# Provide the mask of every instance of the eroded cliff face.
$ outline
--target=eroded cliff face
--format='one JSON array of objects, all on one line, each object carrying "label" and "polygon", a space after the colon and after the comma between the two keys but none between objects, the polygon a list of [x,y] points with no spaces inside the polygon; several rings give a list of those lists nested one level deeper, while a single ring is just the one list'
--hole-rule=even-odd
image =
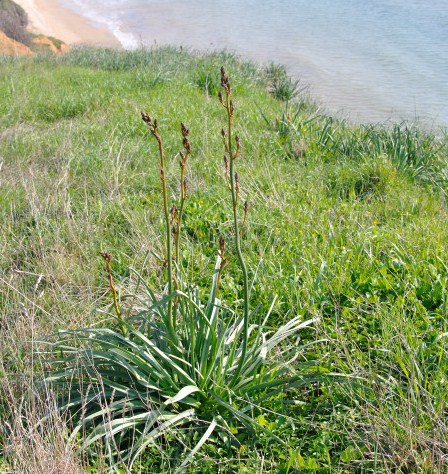
[{"label": "eroded cliff face", "polygon": [[0,54],[20,56],[33,54],[31,48],[19,42],[8,37],[4,32],[0,31]]},{"label": "eroded cliff face", "polygon": [[22,56],[42,52],[51,52],[57,54],[65,53],[69,48],[69,46],[63,42],[43,35],[39,35],[33,38],[28,46],[13,39],[8,37],[4,32],[0,31],[0,54],[7,55]]},{"label": "eroded cliff face", "polygon": [[70,48],[67,44],[61,41],[42,35],[38,35],[32,39],[32,50],[36,52],[49,51],[58,54],[66,52]]},{"label": "eroded cliff face", "polygon": [[29,30],[28,14],[21,6],[12,0],[0,0],[0,54],[17,56],[30,55],[34,53],[48,52],[59,53],[66,51],[68,47],[65,43],[55,38],[33,33]]}]

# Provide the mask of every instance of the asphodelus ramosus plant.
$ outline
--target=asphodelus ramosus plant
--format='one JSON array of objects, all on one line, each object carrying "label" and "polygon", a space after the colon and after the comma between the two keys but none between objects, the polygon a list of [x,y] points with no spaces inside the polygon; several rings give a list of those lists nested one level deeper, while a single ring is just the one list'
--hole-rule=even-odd
[{"label": "asphodelus ramosus plant", "polygon": [[[122,314],[110,267],[110,254],[104,254],[117,321],[116,327],[84,328],[60,332],[43,342],[42,356],[48,369],[43,384],[52,388],[59,398],[59,410],[70,412],[73,423],[72,437],[79,437],[81,450],[95,450],[100,444],[109,455],[111,467],[125,464],[129,470],[145,449],[169,435],[171,439],[187,427],[199,433],[176,467],[181,471],[205,442],[230,436],[232,426],[244,426],[249,432],[268,431],[256,421],[264,402],[319,378],[308,371],[309,363],[299,364],[298,355],[303,348],[299,344],[298,331],[313,324],[313,320],[303,321],[297,316],[273,332],[267,325],[275,300],[264,317],[252,310],[249,303],[249,279],[241,243],[241,229],[248,214],[248,203],[241,200],[240,179],[235,167],[240,157],[241,142],[233,130],[236,110],[229,78],[223,67],[221,73],[222,92],[217,95],[225,114],[225,125],[221,132],[225,156],[226,178],[232,206],[233,247],[242,275],[242,314],[218,298],[218,291],[224,266],[227,261],[225,239],[221,236],[207,301],[202,301],[195,286],[185,283],[179,264],[182,222],[187,191],[185,172],[192,151],[187,127],[181,124],[182,148],[180,155],[180,197],[174,206],[169,201],[167,186],[164,145],[158,122],[147,113],[142,113],[143,120],[157,144],[165,227],[166,261],[166,285],[160,297],[141,280],[149,305],[128,320]],[[272,353],[280,345],[283,350]]]}]

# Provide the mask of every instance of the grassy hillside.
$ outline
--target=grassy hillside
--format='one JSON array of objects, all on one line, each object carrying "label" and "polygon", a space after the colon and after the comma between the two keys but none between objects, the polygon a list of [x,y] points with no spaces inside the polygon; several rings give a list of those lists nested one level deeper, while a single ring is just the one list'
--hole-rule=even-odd
[{"label": "grassy hillside", "polygon": [[[311,360],[326,377],[294,389],[291,405],[274,398],[262,409],[254,408],[254,416],[277,440],[233,426],[230,441],[217,438],[207,443],[195,458],[190,472],[444,472],[448,469],[447,378],[448,369],[447,268],[447,137],[437,138],[410,125],[356,126],[325,115],[306,96],[285,102],[295,87],[276,65],[265,70],[224,53],[202,57],[170,48],[125,52],[77,48],[63,57],[0,58],[0,335],[0,447],[6,471],[27,472],[25,466],[39,466],[42,472],[66,455],[67,430],[58,422],[46,433],[33,431],[32,421],[52,404],[35,401],[21,419],[16,400],[30,387],[33,374],[40,371],[32,341],[58,330],[83,326],[114,326],[112,318],[102,311],[112,306],[101,251],[112,253],[112,273],[121,296],[134,292],[137,282],[131,268],[137,269],[156,294],[162,292],[164,238],[157,149],[139,115],[145,109],[158,119],[167,154],[169,195],[176,197],[181,121],[190,128],[191,155],[187,179],[189,194],[185,209],[182,263],[189,280],[205,295],[211,281],[220,235],[231,235],[231,206],[226,189],[220,132],[225,121],[216,94],[220,88],[219,69],[223,64],[231,75],[237,108],[234,126],[243,144],[238,163],[242,194],[250,202],[243,244],[251,282],[250,304],[266,314],[275,296],[279,296],[270,321],[273,329],[295,315],[317,321],[301,334],[301,344],[310,343],[290,368],[295,371]],[[182,440],[167,439],[146,451],[134,472],[168,472],[184,454]],[[241,278],[236,257],[230,254],[222,279],[220,296],[231,307],[242,309]],[[70,460],[73,473],[83,464],[93,466],[93,472],[102,472],[102,456],[78,457],[75,444]]]}]

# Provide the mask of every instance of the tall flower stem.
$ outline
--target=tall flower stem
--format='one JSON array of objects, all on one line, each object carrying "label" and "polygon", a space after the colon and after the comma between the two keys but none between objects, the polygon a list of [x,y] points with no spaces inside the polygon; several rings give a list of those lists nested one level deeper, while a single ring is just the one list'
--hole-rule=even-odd
[{"label": "tall flower stem", "polygon": [[235,107],[231,97],[231,85],[227,74],[223,68],[221,68],[221,85],[224,90],[224,96],[220,92],[218,96],[220,101],[227,113],[227,132],[223,129],[221,133],[223,140],[225,150],[227,154],[227,159],[225,160],[229,167],[229,173],[230,189],[232,198],[234,237],[234,243],[237,256],[242,271],[243,281],[243,332],[242,351],[239,363],[230,384],[231,385],[237,380],[242,369],[247,351],[249,316],[249,289],[247,268],[241,250],[240,235],[238,219],[239,183],[238,174],[235,173],[235,168],[234,163],[240,152],[240,141],[238,136],[235,136],[235,145],[233,142],[233,119]]},{"label": "tall flower stem", "polygon": [[101,255],[105,261],[106,265],[106,272],[108,276],[109,284],[113,298],[114,309],[119,321],[120,329],[123,336],[126,336],[127,331],[124,323],[122,314],[118,300],[118,293],[114,283],[111,267],[111,262],[112,256],[106,252],[102,252]]},{"label": "tall flower stem", "polygon": [[190,155],[191,151],[191,147],[190,143],[188,139],[189,129],[181,122],[181,130],[183,138],[183,144],[184,152],[180,152],[181,159],[179,164],[180,164],[181,173],[180,180],[180,204],[177,219],[177,224],[175,238],[175,260],[177,265],[180,266],[180,240],[182,221],[185,203],[187,195],[187,185],[185,176],[187,161]]},{"label": "tall flower stem", "polygon": [[[168,200],[168,195],[166,179],[165,166],[164,149],[162,139],[158,131],[158,124],[157,119],[152,120],[152,118],[146,113],[142,111],[142,119],[148,126],[152,134],[158,143],[160,164],[160,175],[162,187],[165,223],[166,229],[166,247],[168,295],[172,295],[173,287],[172,254],[171,231],[171,224]],[[172,302],[171,298],[168,302],[168,318],[174,330],[176,327],[176,318],[172,313]]]}]

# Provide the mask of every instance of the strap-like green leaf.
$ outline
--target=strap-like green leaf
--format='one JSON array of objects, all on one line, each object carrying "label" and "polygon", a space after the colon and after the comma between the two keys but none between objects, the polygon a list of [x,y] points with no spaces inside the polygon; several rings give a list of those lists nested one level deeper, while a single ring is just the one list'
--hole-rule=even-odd
[{"label": "strap-like green leaf", "polygon": [[190,385],[183,387],[176,395],[167,399],[164,403],[165,407],[171,404],[173,404],[182,400],[193,393],[197,392],[201,392],[199,388],[193,385]]}]

